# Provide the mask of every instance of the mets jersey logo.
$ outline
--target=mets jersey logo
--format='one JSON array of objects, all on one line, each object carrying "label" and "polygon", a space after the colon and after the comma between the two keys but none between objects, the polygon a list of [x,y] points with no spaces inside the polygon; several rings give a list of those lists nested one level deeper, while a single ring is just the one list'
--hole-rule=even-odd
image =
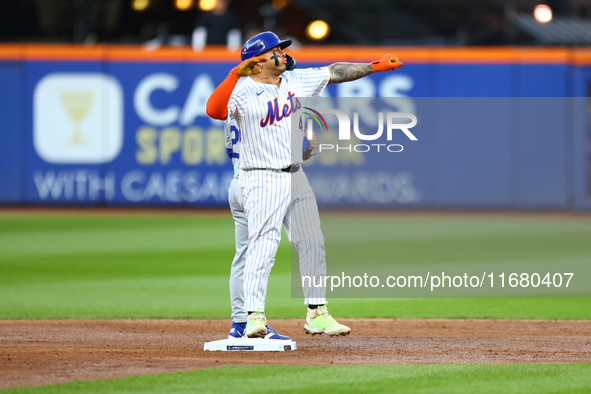
[{"label": "mets jersey logo", "polygon": [[[297,110],[301,108],[301,104],[294,94],[290,91],[288,94],[287,98],[289,101],[289,105],[284,103],[281,113],[279,109],[278,98],[268,101],[268,105],[267,114],[265,118],[260,120],[260,127],[264,128],[269,125],[273,125],[277,121],[281,121],[283,118],[288,117],[293,113],[297,112]],[[294,97],[295,99],[295,104],[294,101]]]}]

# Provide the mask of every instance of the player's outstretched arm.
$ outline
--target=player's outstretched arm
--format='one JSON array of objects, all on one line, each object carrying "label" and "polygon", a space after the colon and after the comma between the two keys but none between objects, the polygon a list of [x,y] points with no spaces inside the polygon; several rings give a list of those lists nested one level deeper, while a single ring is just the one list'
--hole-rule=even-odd
[{"label": "player's outstretched arm", "polygon": [[263,57],[254,57],[256,58],[247,59],[231,70],[228,76],[214,91],[208,100],[206,108],[207,114],[214,119],[225,120],[228,115],[227,106],[233,91],[240,77],[253,75],[261,72],[260,68],[255,70],[254,66],[258,63],[267,61],[267,59]]},{"label": "player's outstretched arm", "polygon": [[370,64],[356,63],[346,63],[338,62],[340,63],[335,63],[328,66],[330,74],[329,84],[346,82],[356,80],[360,78],[364,77],[374,72]]},{"label": "player's outstretched arm", "polygon": [[339,83],[357,80],[375,72],[394,70],[404,64],[399,61],[397,57],[390,54],[386,54],[381,59],[368,64],[362,63],[335,63],[328,66],[330,73],[330,79],[328,83]]}]

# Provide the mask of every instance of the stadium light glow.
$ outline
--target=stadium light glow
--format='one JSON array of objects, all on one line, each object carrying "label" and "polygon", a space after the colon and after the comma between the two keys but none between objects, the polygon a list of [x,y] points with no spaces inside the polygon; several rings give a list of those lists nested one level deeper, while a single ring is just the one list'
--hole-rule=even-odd
[{"label": "stadium light glow", "polygon": [[216,0],[199,0],[199,8],[203,11],[210,11],[214,8],[216,4]]},{"label": "stadium light glow", "polygon": [[193,6],[193,0],[176,0],[175,3],[175,7],[179,10],[183,11],[187,10]]},{"label": "stadium light glow", "polygon": [[271,7],[277,11],[280,11],[284,9],[287,5],[288,1],[286,0],[272,0],[271,6],[273,6]]},{"label": "stadium light glow", "polygon": [[546,23],[551,21],[553,17],[552,9],[547,5],[543,4],[540,4],[535,6],[534,11],[534,17],[538,22],[542,23]]},{"label": "stadium light glow", "polygon": [[136,11],[142,11],[148,8],[150,1],[148,0],[132,0],[132,8]]},{"label": "stadium light glow", "polygon": [[311,39],[316,40],[321,40],[325,38],[328,34],[330,30],[329,25],[325,21],[321,20],[317,20],[312,22],[308,25],[306,29],[306,33]]}]

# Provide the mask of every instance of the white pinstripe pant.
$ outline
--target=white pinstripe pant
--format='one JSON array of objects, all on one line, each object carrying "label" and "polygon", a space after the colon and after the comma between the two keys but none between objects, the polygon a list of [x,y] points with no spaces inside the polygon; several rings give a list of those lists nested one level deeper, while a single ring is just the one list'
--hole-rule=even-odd
[{"label": "white pinstripe pant", "polygon": [[[299,255],[300,275],[319,278],[326,275],[326,266],[324,240],[320,227],[320,221],[316,199],[302,169],[296,173],[262,170],[241,171],[240,184],[244,197],[244,207],[248,222],[249,239],[244,276],[245,311],[264,311],[268,280],[281,237],[281,227],[284,226],[290,242],[296,249]],[[324,304],[326,291],[324,287],[303,288],[306,304]]]}]

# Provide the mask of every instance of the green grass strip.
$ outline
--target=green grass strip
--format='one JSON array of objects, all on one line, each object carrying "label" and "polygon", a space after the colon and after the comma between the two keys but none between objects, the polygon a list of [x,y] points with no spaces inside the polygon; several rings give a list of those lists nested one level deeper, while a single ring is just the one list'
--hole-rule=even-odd
[{"label": "green grass strip", "polygon": [[[52,216],[0,215],[0,319],[87,318],[230,318],[230,305],[228,283],[231,262],[234,254],[234,224],[228,212],[228,217],[208,218],[197,216],[176,217]],[[374,218],[347,220],[329,217],[322,220],[327,243],[327,260],[339,262],[341,249],[350,254],[371,244],[375,260],[416,265],[437,263],[444,271],[452,264],[486,264],[491,267],[504,267],[521,262],[556,262],[557,271],[565,261],[591,261],[591,222],[553,219],[433,218],[379,220]],[[329,302],[331,313],[339,318],[372,317],[415,318],[516,318],[551,319],[591,319],[591,298],[407,299],[333,299]],[[267,301],[267,313],[270,318],[302,318],[306,312],[302,299],[290,297],[290,247],[284,235],[271,276]],[[375,231],[359,231],[360,226],[364,226]]]},{"label": "green grass strip", "polygon": [[[370,393],[391,392],[414,393],[540,393],[582,393],[591,391],[591,363],[575,364],[515,364],[493,365],[486,364],[434,365],[330,366],[228,366],[169,374],[135,376],[119,379],[96,381],[79,381],[56,385],[8,390],[12,393],[200,393],[270,393],[274,392],[351,393]],[[265,357],[253,353],[252,357]]]}]

